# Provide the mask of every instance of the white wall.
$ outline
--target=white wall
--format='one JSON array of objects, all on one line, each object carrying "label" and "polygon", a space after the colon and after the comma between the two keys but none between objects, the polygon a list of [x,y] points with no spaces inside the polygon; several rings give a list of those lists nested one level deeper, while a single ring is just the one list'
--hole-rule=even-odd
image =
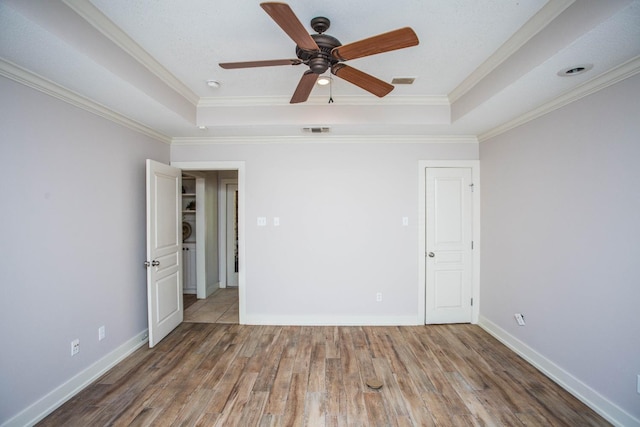
[{"label": "white wall", "polygon": [[205,183],[205,196],[206,212],[209,213],[205,218],[206,226],[205,254],[206,258],[205,262],[206,266],[206,286],[209,294],[219,287],[219,264],[218,231],[218,172],[207,172]]},{"label": "white wall", "polygon": [[[640,74],[480,145],[482,200],[481,316],[483,320],[517,345],[522,344],[537,354],[587,398],[615,413],[619,406],[621,419],[630,425],[640,425],[640,395],[636,391],[636,379],[640,369]],[[519,328],[512,315],[517,312],[524,313],[527,325]]]},{"label": "white wall", "polygon": [[[248,323],[339,324],[360,323],[415,324],[418,320],[418,267],[417,263],[418,161],[432,159],[478,159],[478,144],[454,143],[360,143],[315,142],[311,140],[305,143],[217,144],[172,145],[171,162],[204,161],[245,161],[246,241],[246,310]],[[268,217],[267,227],[257,227],[257,217]],[[409,216],[409,227],[402,227],[402,216]],[[383,292],[383,302],[376,303],[376,292]],[[273,226],[273,217],[280,217],[280,227]]]},{"label": "white wall", "polygon": [[[0,226],[0,344],[0,425],[11,418],[147,328],[145,270],[142,266],[145,256],[145,188],[144,159],[148,157],[168,164],[170,147],[9,80],[0,77],[0,158],[2,164]],[[70,357],[70,342],[76,338],[80,338],[80,353]],[[98,342],[98,327],[106,326],[106,339]]]}]

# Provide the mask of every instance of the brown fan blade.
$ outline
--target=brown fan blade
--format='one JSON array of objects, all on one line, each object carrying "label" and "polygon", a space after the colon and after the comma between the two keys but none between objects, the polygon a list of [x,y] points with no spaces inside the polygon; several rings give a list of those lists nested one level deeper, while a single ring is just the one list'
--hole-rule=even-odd
[{"label": "brown fan blade", "polygon": [[319,49],[316,43],[299,20],[288,4],[276,2],[266,2],[261,4],[261,6],[270,16],[301,49],[311,51],[318,51]]},{"label": "brown fan blade", "polygon": [[333,57],[341,61],[349,60],[364,57],[381,53],[418,45],[419,41],[414,31],[408,27],[385,33],[355,42],[340,46],[333,49],[331,53]]},{"label": "brown fan blade", "polygon": [[308,98],[318,77],[318,74],[316,74],[311,71],[306,71],[299,82],[297,87],[290,101],[291,104],[305,102]]},{"label": "brown fan blade", "polygon": [[250,68],[255,67],[277,66],[284,65],[298,65],[303,62],[298,59],[281,59],[277,60],[273,60],[253,61],[241,62],[219,63],[219,66],[225,69]]},{"label": "brown fan blade", "polygon": [[379,97],[383,97],[393,90],[394,86],[368,74],[358,70],[345,64],[340,64],[340,63],[333,66],[331,71],[335,75],[369,92]]}]

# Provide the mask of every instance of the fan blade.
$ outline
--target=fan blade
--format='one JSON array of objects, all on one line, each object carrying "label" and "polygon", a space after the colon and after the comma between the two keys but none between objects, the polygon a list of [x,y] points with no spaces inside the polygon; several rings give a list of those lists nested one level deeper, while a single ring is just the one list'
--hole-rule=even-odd
[{"label": "fan blade", "polygon": [[253,61],[241,62],[219,63],[219,66],[224,69],[250,68],[255,67],[277,66],[284,65],[298,65],[302,63],[302,61],[298,59],[281,59],[279,60],[273,60]]},{"label": "fan blade", "polygon": [[369,92],[379,97],[383,97],[393,90],[394,86],[368,74],[358,70],[345,64],[340,64],[340,63],[333,66],[331,72],[335,75]]},{"label": "fan blade", "polygon": [[316,43],[299,20],[288,4],[276,2],[266,2],[261,4],[261,6],[270,16],[301,49],[309,51],[318,51],[319,49]]},{"label": "fan blade", "polygon": [[318,74],[316,74],[311,71],[306,71],[299,82],[297,87],[290,101],[291,104],[305,102],[308,98],[318,77]]},{"label": "fan blade", "polygon": [[333,49],[331,53],[333,57],[341,61],[345,61],[395,50],[418,45],[419,41],[414,31],[408,27],[385,33],[355,42],[340,46]]}]

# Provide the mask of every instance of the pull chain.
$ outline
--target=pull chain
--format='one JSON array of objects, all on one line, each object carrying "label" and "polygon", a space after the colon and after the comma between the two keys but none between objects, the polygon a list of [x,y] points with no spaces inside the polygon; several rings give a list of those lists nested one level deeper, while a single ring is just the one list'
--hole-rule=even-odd
[{"label": "pull chain", "polygon": [[328,103],[330,104],[334,102],[333,98],[332,97],[332,80],[334,80],[330,77],[329,77],[330,95],[330,97]]}]

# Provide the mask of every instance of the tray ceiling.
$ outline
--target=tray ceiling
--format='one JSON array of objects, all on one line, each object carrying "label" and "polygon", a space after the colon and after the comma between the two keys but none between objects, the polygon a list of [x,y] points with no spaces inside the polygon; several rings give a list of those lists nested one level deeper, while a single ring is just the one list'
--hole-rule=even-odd
[{"label": "tray ceiling", "polygon": [[[307,103],[291,105],[289,101],[306,65],[224,70],[217,64],[223,62],[295,58],[295,44],[261,8],[258,1],[210,0],[171,1],[167,0],[54,0],[46,2],[6,0],[0,3],[0,73],[38,88],[71,93],[168,140],[179,138],[293,137],[302,135],[304,126],[329,127],[332,136],[396,135],[401,136],[461,136],[482,137],[559,106],[637,72],[640,52],[640,1],[624,0],[539,0],[517,1],[497,0],[399,1],[391,2],[326,0],[322,2],[289,1],[290,6],[311,34],[309,20],[321,15],[331,19],[329,33],[345,44],[405,26],[412,27],[421,42],[418,46],[349,61],[350,65],[390,83],[396,77],[416,78],[412,85],[397,85],[389,95],[380,99],[334,75],[331,86],[315,86]],[[558,76],[559,69],[592,63],[591,71],[571,77]],[[208,79],[220,82],[220,88],[207,86]]]}]

